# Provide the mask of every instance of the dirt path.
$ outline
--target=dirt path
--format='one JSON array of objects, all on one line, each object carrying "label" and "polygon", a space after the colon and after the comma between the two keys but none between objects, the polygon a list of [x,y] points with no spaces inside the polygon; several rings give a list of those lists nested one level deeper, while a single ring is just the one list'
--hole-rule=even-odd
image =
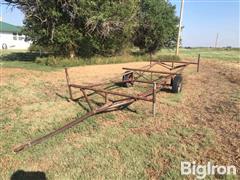
[{"label": "dirt path", "polygon": [[[139,63],[132,63],[118,64],[110,65],[112,64],[102,65],[95,65],[76,67],[69,68],[69,73],[71,77],[72,82],[81,83],[97,82],[114,78],[121,78],[121,76],[118,76],[123,72],[122,67],[141,67],[145,65],[147,63],[141,62],[137,62]],[[40,78],[46,82],[57,83],[60,81],[64,81],[65,79],[65,75],[64,70],[61,70],[53,72],[48,72],[34,71],[22,69],[14,68],[3,68],[2,70],[2,74],[0,75],[3,84],[7,81],[9,77],[15,74],[21,74],[25,76],[20,77],[18,77],[22,79],[17,79],[23,83],[27,83],[28,80],[31,80],[32,77],[36,77]]]}]

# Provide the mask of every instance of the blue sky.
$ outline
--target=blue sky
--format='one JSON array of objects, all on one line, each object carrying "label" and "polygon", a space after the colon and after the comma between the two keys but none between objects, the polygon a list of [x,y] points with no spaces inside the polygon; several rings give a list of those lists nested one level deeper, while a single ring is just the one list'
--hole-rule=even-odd
[{"label": "blue sky", "polygon": [[[183,25],[184,27],[182,35],[183,43],[184,46],[206,46],[204,47],[214,46],[215,40],[218,32],[219,36],[218,47],[227,46],[240,47],[239,26],[240,26],[239,22],[240,0],[185,0],[183,19]],[[1,5],[1,11],[0,16],[3,16],[3,20],[6,22],[17,25],[21,25],[24,18],[24,16],[19,10],[15,8],[11,8],[5,5]],[[172,4],[176,5],[177,15],[179,15],[181,0],[169,0]],[[4,0],[0,0],[1,3]]]}]

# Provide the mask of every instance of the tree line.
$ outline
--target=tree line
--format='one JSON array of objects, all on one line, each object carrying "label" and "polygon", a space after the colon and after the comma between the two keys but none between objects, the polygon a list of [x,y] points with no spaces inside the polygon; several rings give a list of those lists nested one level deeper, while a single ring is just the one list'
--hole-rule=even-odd
[{"label": "tree line", "polygon": [[107,55],[114,55],[119,53],[127,47],[136,46],[143,52],[148,53],[153,53],[162,48],[170,48],[175,46],[177,37],[178,18],[175,14],[175,7],[168,0],[5,0],[5,2],[20,9],[25,15],[23,32],[30,38],[34,45],[40,46],[51,50],[60,55],[71,56],[91,56],[96,54]]}]

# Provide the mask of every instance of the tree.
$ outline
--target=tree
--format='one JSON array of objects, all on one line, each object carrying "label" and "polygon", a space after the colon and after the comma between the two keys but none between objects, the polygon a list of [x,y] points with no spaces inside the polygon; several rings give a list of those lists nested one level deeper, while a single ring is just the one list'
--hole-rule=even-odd
[{"label": "tree", "polygon": [[97,1],[86,1],[91,3],[88,14],[87,19],[86,26],[87,32],[90,36],[91,40],[93,41],[94,47],[97,52],[101,54],[114,54],[122,50],[125,44],[129,41],[132,30],[133,32],[133,27],[135,20],[137,12],[137,8],[138,0],[129,0],[125,1],[119,0],[111,0],[113,1],[105,0],[101,0]]},{"label": "tree", "polygon": [[9,4],[17,7],[25,14],[24,27],[24,33],[32,40],[35,45],[51,48],[56,53],[73,57],[76,55],[89,56],[96,54],[115,54],[122,50],[128,42],[133,42],[133,44],[146,52],[152,53],[157,50],[163,47],[171,47],[176,43],[178,18],[175,15],[175,7],[165,0],[78,0],[4,0]]},{"label": "tree", "polygon": [[151,54],[160,49],[164,47],[171,47],[175,46],[177,39],[177,34],[178,18],[175,14],[175,6],[172,6],[168,1],[162,0],[141,0],[140,5],[140,9],[138,15],[138,25],[135,29],[135,32],[133,38],[133,44],[138,47],[142,50]]},{"label": "tree", "polygon": [[4,0],[9,4],[17,7],[25,14],[24,29],[25,34],[30,37],[34,44],[44,46],[52,47],[53,50],[59,53],[73,57],[75,54],[86,55],[98,53],[100,54],[111,53],[115,53],[123,48],[125,43],[129,40],[129,31],[132,31],[132,25],[136,16],[136,10],[137,0],[129,0],[125,1],[119,0],[94,0],[96,1],[84,0],[79,1],[73,0],[14,0]]}]

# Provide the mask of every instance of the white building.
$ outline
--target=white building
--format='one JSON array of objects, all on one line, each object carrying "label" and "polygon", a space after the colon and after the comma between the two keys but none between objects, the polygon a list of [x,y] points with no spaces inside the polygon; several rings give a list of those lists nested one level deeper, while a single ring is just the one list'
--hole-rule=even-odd
[{"label": "white building", "polygon": [[26,37],[21,32],[22,28],[21,27],[9,24],[2,21],[1,16],[0,19],[0,49],[12,49],[27,50],[29,47],[31,43],[30,41],[26,41]]}]

